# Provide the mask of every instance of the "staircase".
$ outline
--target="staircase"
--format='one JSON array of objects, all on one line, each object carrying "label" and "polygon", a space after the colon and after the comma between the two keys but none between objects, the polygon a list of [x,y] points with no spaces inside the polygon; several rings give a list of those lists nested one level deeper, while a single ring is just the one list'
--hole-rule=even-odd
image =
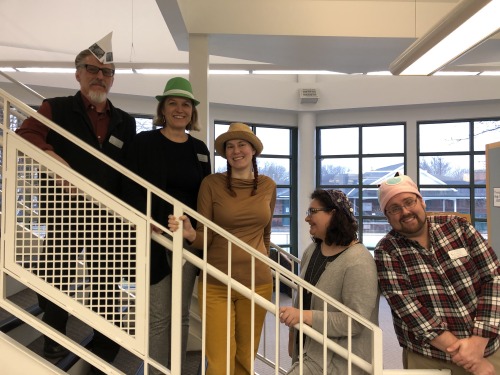
[{"label": "staircase", "polygon": [[[15,134],[14,130],[24,116],[32,116],[88,152],[95,152],[92,148],[1,89],[0,98],[2,183],[0,255],[0,313],[8,334],[0,332],[0,347],[2,372],[9,375],[26,374],[85,374],[90,363],[108,374],[132,374],[147,373],[149,366],[154,366],[166,374],[180,374],[181,307],[182,269],[183,262],[190,262],[202,270],[204,277],[210,275],[251,300],[268,311],[268,320],[275,323],[275,332],[279,333],[280,325],[277,317],[281,301],[268,301],[207,263],[205,246],[203,260],[183,248],[182,229],[173,234],[163,225],[104,191],[74,171],[61,164]],[[76,286],[63,283],[44,276],[50,269],[40,272],[40,254],[47,251],[44,239],[40,206],[47,198],[39,186],[56,178],[63,178],[75,194],[71,196],[71,202],[93,208],[85,211],[85,217],[93,223],[113,223],[113,235],[107,238],[105,233],[99,233],[99,240],[114,241],[118,229],[122,238],[133,239],[120,246],[133,261],[121,267],[89,266],[85,248],[79,254]],[[152,239],[172,252],[172,368],[167,370],[149,356],[148,340],[149,272],[149,247]],[[204,225],[206,230],[213,230],[228,240],[228,252],[234,244],[247,252],[253,259],[269,265],[275,277],[277,289],[282,282],[294,289],[306,287],[305,283],[291,271],[256,251],[235,237],[110,159],[102,155],[104,161],[145,188],[150,202],[153,195],[173,204],[175,217],[186,213]],[[372,346],[372,363],[367,362],[305,324],[299,326],[302,332],[348,360],[348,366],[361,368],[370,374],[384,374],[382,352],[382,330],[315,288],[310,289],[317,297],[325,301],[325,309],[331,306],[370,329]],[[121,276],[114,286],[120,290],[120,302],[108,307],[120,312],[120,321],[114,321],[92,309],[92,300],[89,296],[90,278],[95,272],[114,279]],[[67,310],[72,317],[67,337],[40,321],[40,312],[37,308],[35,294],[40,294]],[[121,345],[122,350],[113,365],[105,362],[88,350],[91,328],[105,334]],[[266,365],[266,372],[259,370],[261,375],[284,373],[289,363],[280,354],[279,348],[287,345],[277,333],[274,338],[274,354],[260,354],[258,360]],[[192,303],[192,333],[189,348],[193,349],[196,366],[204,356],[203,317],[197,316],[197,300]],[[42,343],[41,334],[50,337],[74,353],[72,359],[51,362],[41,357]],[[152,224],[172,236],[172,240],[150,231]],[[444,371],[409,372],[414,375],[445,375]],[[134,285],[126,282],[131,275],[135,280]],[[397,370],[403,375],[405,370]],[[202,365],[201,375],[205,372]],[[17,320],[24,322],[7,322]]]}]

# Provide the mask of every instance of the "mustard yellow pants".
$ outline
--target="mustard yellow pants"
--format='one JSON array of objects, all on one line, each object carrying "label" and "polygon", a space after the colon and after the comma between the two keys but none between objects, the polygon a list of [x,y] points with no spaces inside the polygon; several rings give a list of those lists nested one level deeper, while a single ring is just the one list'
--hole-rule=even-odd
[{"label": "mustard yellow pants", "polygon": [[[251,341],[251,324],[252,320],[251,301],[233,290],[228,301],[227,285],[206,284],[206,357],[208,364],[206,375],[219,375],[223,374],[234,375],[246,375],[251,374],[251,362],[257,352],[260,340],[261,333],[266,313],[264,309],[255,304],[254,323],[254,347],[252,352]],[[255,286],[255,292],[267,300],[271,300],[273,289],[273,283]],[[201,280],[198,285],[198,295],[200,310],[203,310],[203,284]],[[226,336],[230,339],[229,371],[227,371],[226,361],[227,345]],[[229,301],[231,318],[229,329],[229,334],[227,334],[227,305]]]}]

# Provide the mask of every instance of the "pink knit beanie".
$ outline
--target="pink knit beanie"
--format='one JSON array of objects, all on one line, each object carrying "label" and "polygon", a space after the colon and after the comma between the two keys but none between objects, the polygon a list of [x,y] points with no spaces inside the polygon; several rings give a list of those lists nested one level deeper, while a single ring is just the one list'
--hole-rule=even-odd
[{"label": "pink knit beanie", "polygon": [[422,198],[422,196],[419,191],[416,185],[411,178],[405,175],[398,175],[384,181],[379,187],[378,192],[378,197],[381,211],[385,213],[386,205],[392,198],[398,194],[403,193],[413,193]]}]

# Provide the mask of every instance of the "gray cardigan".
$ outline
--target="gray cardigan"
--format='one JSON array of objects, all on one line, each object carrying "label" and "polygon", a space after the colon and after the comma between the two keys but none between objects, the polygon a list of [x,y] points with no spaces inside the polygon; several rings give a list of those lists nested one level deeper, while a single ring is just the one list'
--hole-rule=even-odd
[{"label": "gray cardigan", "polygon": [[[363,244],[355,244],[345,251],[336,259],[327,265],[316,285],[316,287],[373,323],[378,325],[379,293],[376,267],[373,257]],[[328,306],[327,328],[328,336],[341,346],[347,347],[347,336],[348,324],[347,316],[331,306]],[[354,353],[371,362],[371,331],[353,321],[352,328],[352,349]],[[305,336],[304,353],[304,362],[313,361],[306,366],[322,370],[323,356],[323,349],[322,345]],[[328,350],[327,355],[328,372],[336,375],[347,374],[347,364],[344,359]],[[321,333],[323,329],[323,300],[312,295],[311,305],[313,312],[312,327]],[[304,252],[301,263],[301,277],[304,278],[308,265],[316,245],[312,243]],[[298,367],[298,347],[294,344],[294,351],[292,361]],[[357,366],[352,365],[353,374],[364,374]],[[298,331],[294,329],[294,343],[296,343]],[[294,299],[294,306],[298,307],[297,295]]]}]

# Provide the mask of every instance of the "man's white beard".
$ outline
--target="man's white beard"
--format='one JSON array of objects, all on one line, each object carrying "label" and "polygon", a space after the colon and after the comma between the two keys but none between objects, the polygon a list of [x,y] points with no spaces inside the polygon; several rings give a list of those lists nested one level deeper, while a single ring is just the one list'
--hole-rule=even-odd
[{"label": "man's white beard", "polygon": [[90,100],[95,103],[99,103],[98,104],[105,102],[107,98],[107,93],[100,91],[90,90],[89,93]]}]

